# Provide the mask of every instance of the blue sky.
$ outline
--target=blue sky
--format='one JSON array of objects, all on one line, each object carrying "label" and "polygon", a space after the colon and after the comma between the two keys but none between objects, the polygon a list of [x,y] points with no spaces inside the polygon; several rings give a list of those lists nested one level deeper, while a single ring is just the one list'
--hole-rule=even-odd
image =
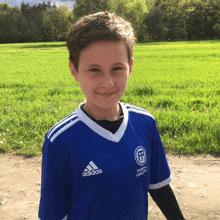
[{"label": "blue sky", "polygon": [[[34,4],[38,5],[38,3],[42,3],[44,1],[36,0],[0,0],[0,4],[1,3],[5,2],[14,7],[16,6],[20,6],[23,1],[26,3],[29,3],[30,6],[33,6]],[[51,0],[52,5],[55,1],[56,6],[59,6],[61,4],[67,5],[69,8],[69,10],[72,10],[73,8],[73,3],[76,1],[74,0]],[[47,2],[46,0],[45,2]]]}]

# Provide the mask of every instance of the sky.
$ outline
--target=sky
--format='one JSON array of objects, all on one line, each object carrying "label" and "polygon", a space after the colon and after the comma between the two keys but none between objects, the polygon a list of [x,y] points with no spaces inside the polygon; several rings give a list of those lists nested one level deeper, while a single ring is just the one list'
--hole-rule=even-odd
[{"label": "sky", "polygon": [[[0,3],[6,2],[7,3],[13,7],[18,6],[20,6],[23,1],[25,2],[23,3],[29,3],[30,6],[33,6],[34,4],[38,5],[38,4],[43,2],[44,1],[36,0],[0,0]],[[67,5],[69,8],[69,10],[72,10],[73,8],[73,2],[74,4],[75,0],[68,0],[70,1],[66,0],[51,0],[51,4],[53,5],[54,1],[57,7],[61,4]],[[44,2],[46,2],[46,3],[50,0]]]}]

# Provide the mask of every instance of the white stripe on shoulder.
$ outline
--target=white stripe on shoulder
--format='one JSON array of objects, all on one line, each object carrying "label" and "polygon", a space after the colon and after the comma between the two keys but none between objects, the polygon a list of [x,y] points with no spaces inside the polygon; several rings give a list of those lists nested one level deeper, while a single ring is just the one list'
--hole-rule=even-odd
[{"label": "white stripe on shoulder", "polygon": [[66,117],[59,122],[51,128],[47,135],[48,140],[49,139],[54,131],[64,124],[68,122],[70,120],[75,118],[76,117],[77,117],[75,113],[75,112],[70,115]]},{"label": "white stripe on shoulder", "polygon": [[146,115],[153,118],[154,119],[153,115],[151,113],[144,109],[134,106],[133,106],[129,104],[124,103],[129,112],[136,112],[137,113]]},{"label": "white stripe on shoulder", "polygon": [[61,122],[64,122],[65,124],[66,120],[66,119],[71,118],[74,114],[75,116],[75,112],[72,113],[68,115],[60,121],[58,122],[48,131],[47,136],[49,138],[53,131],[57,129],[57,128],[64,123]]},{"label": "white stripe on shoulder", "polygon": [[79,121],[79,119],[74,119],[76,120],[72,121],[65,126],[61,129],[54,133],[54,134],[50,139],[51,142],[53,142],[57,136],[58,136],[70,127]]},{"label": "white stripe on shoulder", "polygon": [[68,219],[68,215],[67,215],[61,220],[67,220]]},{"label": "white stripe on shoulder", "polygon": [[69,128],[75,124],[80,120],[78,119],[76,119],[72,121],[65,126],[55,132],[54,132],[53,136],[50,136],[52,137],[47,139],[51,139],[50,140],[52,143],[58,135],[59,135]]}]

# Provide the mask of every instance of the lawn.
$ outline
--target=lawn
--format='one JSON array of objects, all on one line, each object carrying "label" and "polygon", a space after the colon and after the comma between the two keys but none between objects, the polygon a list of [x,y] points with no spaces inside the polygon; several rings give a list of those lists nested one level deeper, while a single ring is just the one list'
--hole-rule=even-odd
[{"label": "lawn", "polygon": [[[128,84],[128,88],[121,101],[146,109],[155,117],[164,147],[166,152],[177,154],[194,154],[207,153],[220,156],[220,54],[220,41],[201,41],[199,42],[180,42],[136,44],[134,51],[134,65],[132,75]],[[0,110],[1,114],[0,121],[0,152],[13,152],[17,154],[33,155],[40,154],[46,132],[56,123],[64,117],[75,110],[84,99],[78,84],[73,80],[68,67],[68,52],[64,42],[52,43],[0,44],[0,51]]]}]

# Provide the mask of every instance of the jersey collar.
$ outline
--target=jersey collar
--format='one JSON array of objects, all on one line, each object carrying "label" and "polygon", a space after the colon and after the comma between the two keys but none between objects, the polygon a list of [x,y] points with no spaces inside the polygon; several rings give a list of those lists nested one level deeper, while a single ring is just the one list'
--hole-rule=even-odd
[{"label": "jersey collar", "polygon": [[98,134],[104,138],[110,141],[117,142],[119,142],[123,136],[125,131],[127,127],[128,121],[128,111],[126,107],[121,103],[119,102],[120,105],[123,112],[124,117],[122,122],[117,132],[114,134],[100,126],[96,122],[91,119],[82,111],[81,106],[86,103],[82,102],[84,103],[80,103],[78,108],[75,112],[78,118],[83,122],[91,129]]}]

